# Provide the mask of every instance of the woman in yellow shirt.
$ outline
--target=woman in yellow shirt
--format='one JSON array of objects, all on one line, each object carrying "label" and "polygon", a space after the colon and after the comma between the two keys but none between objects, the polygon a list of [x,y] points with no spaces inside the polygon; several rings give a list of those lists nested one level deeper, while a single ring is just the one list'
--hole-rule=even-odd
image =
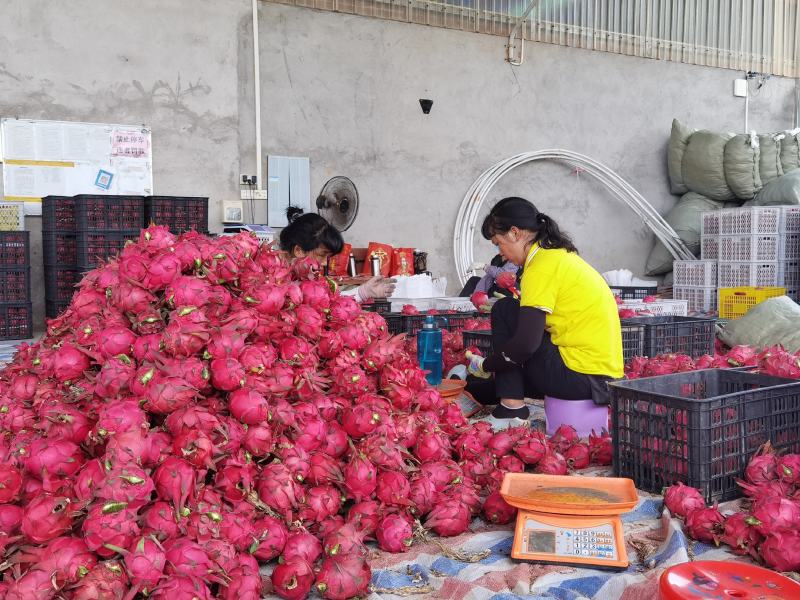
[{"label": "woman in yellow shirt", "polygon": [[501,200],[493,207],[482,226],[482,235],[494,243],[503,257],[522,268],[520,299],[501,299],[492,309],[493,354],[485,358],[472,357],[469,367],[470,374],[485,378],[495,373],[495,394],[499,402],[491,415],[497,419],[529,418],[529,412],[523,401],[525,397],[541,398],[547,396],[567,400],[594,399],[597,404],[608,403],[606,382],[623,376],[622,339],[617,307],[612,293],[600,274],[580,257],[572,241],[551,218],[537,210],[533,204],[523,198],[512,197]]}]

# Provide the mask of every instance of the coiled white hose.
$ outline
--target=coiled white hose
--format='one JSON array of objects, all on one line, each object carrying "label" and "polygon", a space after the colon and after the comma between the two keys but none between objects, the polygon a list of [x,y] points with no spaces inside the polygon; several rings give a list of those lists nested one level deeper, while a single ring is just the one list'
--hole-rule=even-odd
[{"label": "coiled white hose", "polygon": [[453,244],[457,272],[462,285],[466,282],[473,259],[473,249],[477,218],[489,193],[498,180],[514,168],[530,162],[545,160],[559,161],[580,169],[598,180],[638,215],[675,258],[689,260],[696,258],[672,228],[650,204],[629,184],[616,173],[598,161],[572,151],[559,149],[549,149],[522,153],[499,162],[483,172],[470,188],[462,201],[456,221]]}]

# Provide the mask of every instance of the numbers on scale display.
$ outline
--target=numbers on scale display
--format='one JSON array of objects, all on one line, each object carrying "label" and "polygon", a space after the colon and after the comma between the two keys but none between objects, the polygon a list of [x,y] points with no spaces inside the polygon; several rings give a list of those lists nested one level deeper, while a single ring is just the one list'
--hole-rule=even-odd
[{"label": "numbers on scale display", "polygon": [[589,528],[574,529],[554,526],[528,519],[525,524],[524,535],[524,552],[531,554],[551,554],[563,557],[578,557],[596,560],[617,560],[618,556],[612,525],[604,524]]}]

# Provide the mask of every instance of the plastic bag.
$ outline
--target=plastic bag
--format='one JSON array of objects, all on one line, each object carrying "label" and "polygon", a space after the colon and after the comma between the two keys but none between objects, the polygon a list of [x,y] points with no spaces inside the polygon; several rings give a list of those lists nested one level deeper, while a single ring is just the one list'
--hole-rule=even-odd
[{"label": "plastic bag", "polygon": [[668,147],[668,171],[671,193],[680,195],[689,191],[684,182],[682,171],[682,165],[684,153],[690,137],[695,130],[686,126],[676,119],[673,119],[672,126]]},{"label": "plastic bag", "polygon": [[800,351],[800,307],[786,295],[775,298],[771,298],[753,307],[741,318],[728,322],[722,329],[719,336],[722,341],[732,347],[738,345],[748,345],[757,348],[765,348],[780,344],[788,351],[794,353]]},{"label": "plastic bag", "polygon": [[735,199],[735,195],[728,185],[725,178],[724,165],[724,155],[726,143],[734,136],[730,134],[722,134],[703,130],[693,133],[690,137],[683,156],[682,165],[682,176],[686,187],[690,190],[713,200],[722,201]]},{"label": "plastic bag", "polygon": [[760,175],[760,160],[759,137],[753,133],[736,135],[727,142],[724,149],[724,171],[726,182],[738,199],[745,200],[752,199],[762,187],[762,181]]},{"label": "plastic bag", "polygon": [[348,269],[349,257],[352,251],[352,245],[345,243],[341,252],[328,258],[328,273],[332,276],[344,276],[348,275]]}]

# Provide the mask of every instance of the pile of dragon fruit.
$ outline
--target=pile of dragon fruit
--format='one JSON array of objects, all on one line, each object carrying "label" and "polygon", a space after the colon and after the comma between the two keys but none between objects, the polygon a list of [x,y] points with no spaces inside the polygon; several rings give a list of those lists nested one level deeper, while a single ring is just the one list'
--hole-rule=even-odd
[{"label": "pile of dragon fruit", "polygon": [[315,592],[326,598],[349,598],[367,593],[371,575],[365,543],[375,543],[386,552],[403,552],[415,541],[462,534],[479,513],[490,523],[510,523],[515,512],[497,493],[505,472],[529,470],[560,474],[595,463],[611,464],[611,438],[604,432],[584,442],[567,426],[549,440],[525,427],[494,434],[487,423],[468,424],[456,404],[447,403],[427,382],[401,337],[389,337],[383,317],[362,310],[354,300],[337,293],[309,259],[289,263],[249,234],[214,239],[192,232],[176,238],[163,227],[150,226],[115,259],[86,275],[67,310],[48,324],[48,332],[38,343],[22,347],[0,375],[0,549],[4,564],[0,599],[129,599],[139,594],[154,599],[255,599],[269,593],[295,600]]},{"label": "pile of dragon fruit", "polygon": [[747,498],[744,509],[724,516],[715,505],[709,508],[698,490],[679,483],[666,489],[663,501],[671,514],[683,518],[686,532],[694,540],[717,545],[724,543],[737,555],[747,555],[773,569],[783,572],[800,572],[800,454],[776,455],[767,443],[762,450],[752,458],[745,471],[745,481],[737,481]]},{"label": "pile of dragon fruit", "polygon": [[653,358],[635,357],[628,362],[625,368],[626,378],[633,379],[704,369],[720,369],[740,367],[756,367],[759,372],[769,375],[795,379],[800,378],[800,352],[792,354],[779,345],[759,351],[749,346],[740,345],[727,350],[719,346],[714,355],[705,355],[695,359],[683,354],[660,355]]}]

